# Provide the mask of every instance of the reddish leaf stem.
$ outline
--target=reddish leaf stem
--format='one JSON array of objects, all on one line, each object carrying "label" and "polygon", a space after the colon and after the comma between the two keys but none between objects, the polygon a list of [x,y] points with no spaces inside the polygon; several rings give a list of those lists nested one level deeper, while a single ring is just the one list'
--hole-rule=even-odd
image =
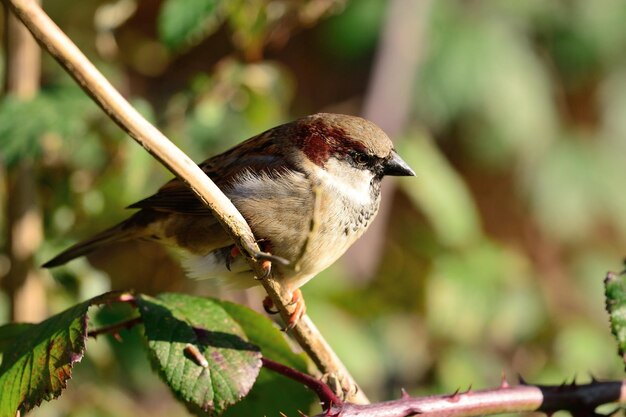
[{"label": "reddish leaf stem", "polygon": [[119,332],[119,330],[125,329],[129,329],[142,322],[141,317],[137,317],[132,319],[127,320],[108,326],[92,330],[88,332],[88,337],[96,338],[102,334],[109,334],[107,333],[115,334]]},{"label": "reddish leaf stem", "polygon": [[307,374],[301,372],[295,369],[274,361],[263,356],[262,361],[263,366],[269,369],[293,380],[301,383],[316,393],[322,404],[325,409],[329,409],[334,406],[341,407],[343,403],[332,391],[325,383]]}]

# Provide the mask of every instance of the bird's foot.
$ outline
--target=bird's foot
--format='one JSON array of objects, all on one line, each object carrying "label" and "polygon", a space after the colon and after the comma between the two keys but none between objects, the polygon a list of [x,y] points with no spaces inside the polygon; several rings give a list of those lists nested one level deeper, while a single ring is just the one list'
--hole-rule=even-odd
[{"label": "bird's foot", "polygon": [[[263,272],[260,277],[255,277],[256,279],[260,280],[268,278],[272,271],[272,263],[277,263],[283,265],[289,265],[289,262],[285,259],[281,257],[273,255],[268,252],[269,244],[259,240],[259,244],[263,250],[253,253],[253,258],[260,262]],[[226,257],[226,268],[230,271],[233,264],[236,258],[241,255],[240,249],[235,245],[233,245],[228,253]]]},{"label": "bird's foot", "polygon": [[293,290],[291,302],[289,304],[293,309],[289,317],[287,325],[285,330],[289,330],[293,329],[306,312],[306,305],[302,293],[300,289]]},{"label": "bird's foot", "polygon": [[[292,294],[292,298],[288,305],[292,310],[289,316],[286,327],[283,330],[287,331],[293,329],[306,312],[306,305],[302,293],[300,289],[296,289]],[[275,314],[279,312],[275,307],[274,303],[268,295],[263,301],[263,309],[269,314]]]},{"label": "bird's foot", "polygon": [[269,277],[272,271],[272,263],[282,258],[271,255],[270,250],[270,242],[263,240],[257,242],[261,250],[261,251],[254,253],[254,258],[261,263],[261,267],[263,271],[262,276],[255,278],[259,280],[263,280]]}]

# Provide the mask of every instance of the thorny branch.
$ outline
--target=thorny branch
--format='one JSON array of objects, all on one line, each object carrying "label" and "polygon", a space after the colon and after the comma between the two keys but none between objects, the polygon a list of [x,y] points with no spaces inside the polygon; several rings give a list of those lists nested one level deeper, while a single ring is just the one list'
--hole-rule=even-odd
[{"label": "thorny branch", "polygon": [[[48,51],[102,109],[105,113],[134,139],[173,173],[185,181],[190,187],[210,209],[244,254],[248,254],[248,261],[257,276],[265,276],[261,265],[255,261],[262,258],[267,254],[261,253],[249,226],[243,217],[230,201],[193,161],[136,111],[120,94],[46,14],[34,0],[3,0],[4,4],[23,22],[44,49]],[[367,403],[367,399],[345,367],[308,317],[304,316],[293,329],[293,335],[303,349],[311,358],[322,373],[332,375],[342,382],[342,387],[349,400]],[[290,304],[291,298],[278,281],[271,276],[260,281],[283,318],[287,322],[292,308]]]},{"label": "thorny branch", "polygon": [[557,386],[528,385],[522,380],[518,386],[509,386],[504,380],[500,387],[478,391],[456,392],[450,395],[440,395],[425,397],[410,397],[404,391],[401,398],[393,401],[364,405],[346,403],[332,407],[316,417],[407,417],[411,416],[430,417],[461,417],[539,411],[550,415],[557,411],[568,411],[575,417],[601,417],[595,410],[598,406],[615,402],[626,403],[626,381],[611,381],[603,382],[594,380],[590,383],[578,385],[574,383]]}]

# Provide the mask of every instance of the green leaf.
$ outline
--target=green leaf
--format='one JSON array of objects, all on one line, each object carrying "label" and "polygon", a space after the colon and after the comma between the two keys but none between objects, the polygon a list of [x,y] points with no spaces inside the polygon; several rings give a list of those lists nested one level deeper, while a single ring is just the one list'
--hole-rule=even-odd
[{"label": "green leaf", "polygon": [[219,415],[229,406],[237,402],[248,393],[257,377],[261,366],[261,354],[258,348],[247,341],[245,334],[239,325],[216,300],[179,294],[163,294],[155,298],[142,295],[136,299],[144,322],[145,332],[152,361],[161,376],[178,398],[182,400],[191,411],[199,415]]},{"label": "green leaf", "polygon": [[177,49],[182,47],[199,41],[216,30],[221,20],[219,12],[221,0],[197,0],[193,1],[183,0],[166,0],[161,8],[158,20],[158,30],[160,39],[171,49]]},{"label": "green leaf", "polygon": [[[253,388],[244,400],[232,407],[225,413],[225,417],[250,416],[278,416],[281,411],[286,415],[298,415],[299,410],[307,410],[316,398],[313,392],[307,389],[300,384],[281,375],[263,368]],[[249,341],[260,347],[263,357],[270,359],[303,372],[307,372],[307,360],[305,354],[297,354],[293,352],[284,335],[270,319],[243,306],[225,301],[219,301],[221,305],[230,316],[240,325],[247,335]]]},{"label": "green leaf", "polygon": [[623,272],[619,274],[613,273],[608,273],[605,282],[606,309],[609,314],[611,330],[618,343],[618,350],[619,354],[626,363],[626,274]]},{"label": "green leaf", "polygon": [[73,364],[81,360],[83,356],[87,334],[87,311],[93,300],[77,305],[38,324],[34,325],[11,324],[0,328],[0,339],[6,340],[14,336],[18,343],[12,343],[3,347],[3,356],[0,368],[0,417],[14,417],[17,410],[27,411],[38,405],[44,400],[48,400],[58,397],[70,377]]},{"label": "green leaf", "polygon": [[0,355],[11,346],[11,344],[15,342],[15,339],[27,330],[31,328],[36,325],[30,323],[9,323],[0,327]]}]

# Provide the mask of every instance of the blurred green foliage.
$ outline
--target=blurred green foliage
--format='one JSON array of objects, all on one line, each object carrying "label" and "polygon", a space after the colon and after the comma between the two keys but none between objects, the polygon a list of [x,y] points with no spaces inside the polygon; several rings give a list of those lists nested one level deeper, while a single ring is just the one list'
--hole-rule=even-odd
[{"label": "blurred green foliage", "polygon": [[[527,381],[556,384],[578,375],[582,381],[589,372],[601,378],[620,377],[622,371],[603,309],[603,277],[626,252],[626,194],[623,190],[626,148],[626,1],[432,1],[424,37],[406,44],[425,51],[415,78],[411,119],[394,141],[418,177],[399,181],[380,264],[372,280],[350,279],[349,265],[335,265],[303,288],[311,316],[372,399],[397,398],[402,387],[414,394],[499,384],[502,370],[508,375],[522,374]],[[199,161],[269,127],[304,114],[325,110],[359,113],[380,40],[388,1],[380,0],[352,1],[324,20],[314,13],[323,1],[197,1],[194,12],[179,1],[138,2],[134,14],[113,29],[117,45],[106,54],[95,47],[107,34],[94,30],[88,18],[100,7],[119,3],[62,1],[49,6],[52,16],[127,96],[138,99],[162,130]],[[44,60],[43,92],[32,103],[15,103],[7,96],[0,107],[0,156],[6,169],[21,158],[36,160],[46,238],[37,259],[42,262],[67,245],[124,217],[123,207],[150,194],[170,176],[72,87],[51,60]],[[70,381],[67,393],[37,415],[168,415],[182,412],[147,370],[146,362],[124,360],[139,351],[138,339],[129,331],[123,343],[98,341],[79,385]],[[116,274],[104,273],[82,259],[47,276],[51,313],[112,287],[172,284],[157,282],[147,263],[139,265],[135,255],[104,254],[119,266]],[[184,291],[210,292],[202,283],[179,282]],[[118,282],[119,270],[132,270],[132,281]],[[258,309],[258,292],[247,295]],[[0,276],[7,270],[0,254]]]}]

